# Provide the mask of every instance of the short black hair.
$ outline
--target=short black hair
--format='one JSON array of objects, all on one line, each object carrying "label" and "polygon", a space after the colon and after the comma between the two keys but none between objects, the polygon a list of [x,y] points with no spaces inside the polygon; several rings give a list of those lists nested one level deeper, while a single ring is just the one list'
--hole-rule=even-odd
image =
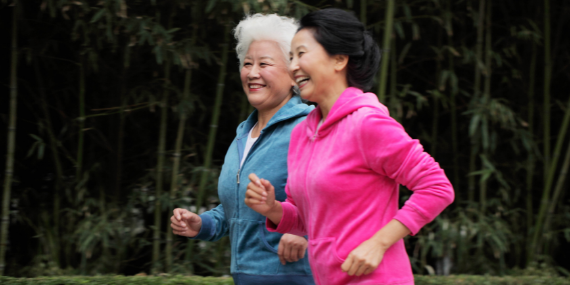
[{"label": "short black hair", "polygon": [[349,59],[347,67],[347,79],[349,86],[358,88],[364,90],[369,90],[372,86],[375,74],[377,73],[380,61],[380,50],[378,46],[364,26],[354,15],[346,11],[334,7],[325,9],[314,11],[301,18],[299,31],[303,29],[308,28],[312,30],[316,41],[322,45],[329,55],[335,55],[339,54],[348,55]]}]

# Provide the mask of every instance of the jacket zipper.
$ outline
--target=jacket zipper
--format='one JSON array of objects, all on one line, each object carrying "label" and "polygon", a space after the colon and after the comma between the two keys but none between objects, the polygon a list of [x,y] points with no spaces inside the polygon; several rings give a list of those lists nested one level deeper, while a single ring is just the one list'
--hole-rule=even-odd
[{"label": "jacket zipper", "polygon": [[[239,188],[240,182],[240,175],[241,169],[243,165],[246,162],[247,158],[247,157],[246,157],[243,164],[239,167],[236,176],[237,180],[237,184]],[[263,132],[262,130],[260,133],[260,135],[257,139],[253,144],[251,147],[249,152],[248,153],[248,157],[251,154],[251,150],[252,150],[259,140]]]},{"label": "jacket zipper", "polygon": [[[297,116],[291,116],[287,117],[284,117],[278,120],[277,120],[270,125],[274,125],[281,122],[292,118]],[[236,175],[237,180],[237,184],[239,187],[240,181],[240,173],[242,166],[240,166]],[[258,137],[258,141],[261,136],[263,132],[263,131],[264,130],[260,131],[260,136]],[[254,147],[257,142],[256,140],[252,146],[250,150]],[[269,127],[269,125],[265,127],[265,128]],[[247,161],[247,156],[246,159]],[[249,156],[249,153],[248,154]],[[245,164],[245,161],[244,162]]]}]

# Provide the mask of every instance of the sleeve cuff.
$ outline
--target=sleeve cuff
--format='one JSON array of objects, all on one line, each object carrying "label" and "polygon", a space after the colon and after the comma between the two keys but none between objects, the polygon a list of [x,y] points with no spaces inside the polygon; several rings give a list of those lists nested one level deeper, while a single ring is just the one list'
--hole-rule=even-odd
[{"label": "sleeve cuff", "polygon": [[200,230],[198,234],[194,237],[190,237],[189,239],[207,240],[214,236],[215,232],[214,222],[211,216],[207,214],[201,214],[200,217],[202,220],[202,225]]},{"label": "sleeve cuff", "polygon": [[420,231],[423,226],[429,222],[425,217],[418,212],[412,207],[408,205],[404,205],[397,213],[394,218],[403,224],[411,231],[410,235],[414,236]]},{"label": "sleeve cuff", "polygon": [[291,229],[295,220],[296,210],[295,212],[294,206],[287,202],[281,202],[283,213],[280,223],[276,225],[270,220],[266,217],[266,227],[268,231],[272,232],[276,232],[284,234],[289,232]]}]

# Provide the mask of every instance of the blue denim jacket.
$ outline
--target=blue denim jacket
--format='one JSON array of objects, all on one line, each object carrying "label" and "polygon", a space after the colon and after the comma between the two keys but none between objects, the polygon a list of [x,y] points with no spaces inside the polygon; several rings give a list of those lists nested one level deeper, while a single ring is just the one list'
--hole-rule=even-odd
[{"label": "blue denim jacket", "polygon": [[218,192],[221,204],[215,208],[202,214],[202,227],[199,234],[194,238],[209,241],[215,241],[229,234],[231,242],[231,271],[235,284],[314,284],[309,265],[307,254],[300,261],[281,265],[277,253],[277,248],[282,234],[267,232],[265,225],[265,218],[245,205],[244,201],[246,189],[249,182],[248,177],[250,173],[256,173],[258,177],[269,180],[275,188],[276,199],[283,202],[287,197],[284,189],[287,179],[287,156],[291,133],[294,127],[303,120],[314,107],[304,104],[298,96],[293,96],[271,119],[251,148],[241,168],[240,165],[249,131],[257,123],[257,109],[238,126],[236,137],[228,149],[220,175],[218,185]]}]

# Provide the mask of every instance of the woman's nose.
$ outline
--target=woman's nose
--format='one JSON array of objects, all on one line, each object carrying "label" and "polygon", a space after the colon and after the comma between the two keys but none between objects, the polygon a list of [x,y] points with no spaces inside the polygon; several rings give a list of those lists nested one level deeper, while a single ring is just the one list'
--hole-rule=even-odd
[{"label": "woman's nose", "polygon": [[289,65],[289,70],[291,73],[292,74],[299,69],[297,60],[296,59],[292,59]]},{"label": "woman's nose", "polygon": [[259,68],[257,66],[253,66],[250,70],[248,74],[248,78],[251,79],[259,78]]}]

